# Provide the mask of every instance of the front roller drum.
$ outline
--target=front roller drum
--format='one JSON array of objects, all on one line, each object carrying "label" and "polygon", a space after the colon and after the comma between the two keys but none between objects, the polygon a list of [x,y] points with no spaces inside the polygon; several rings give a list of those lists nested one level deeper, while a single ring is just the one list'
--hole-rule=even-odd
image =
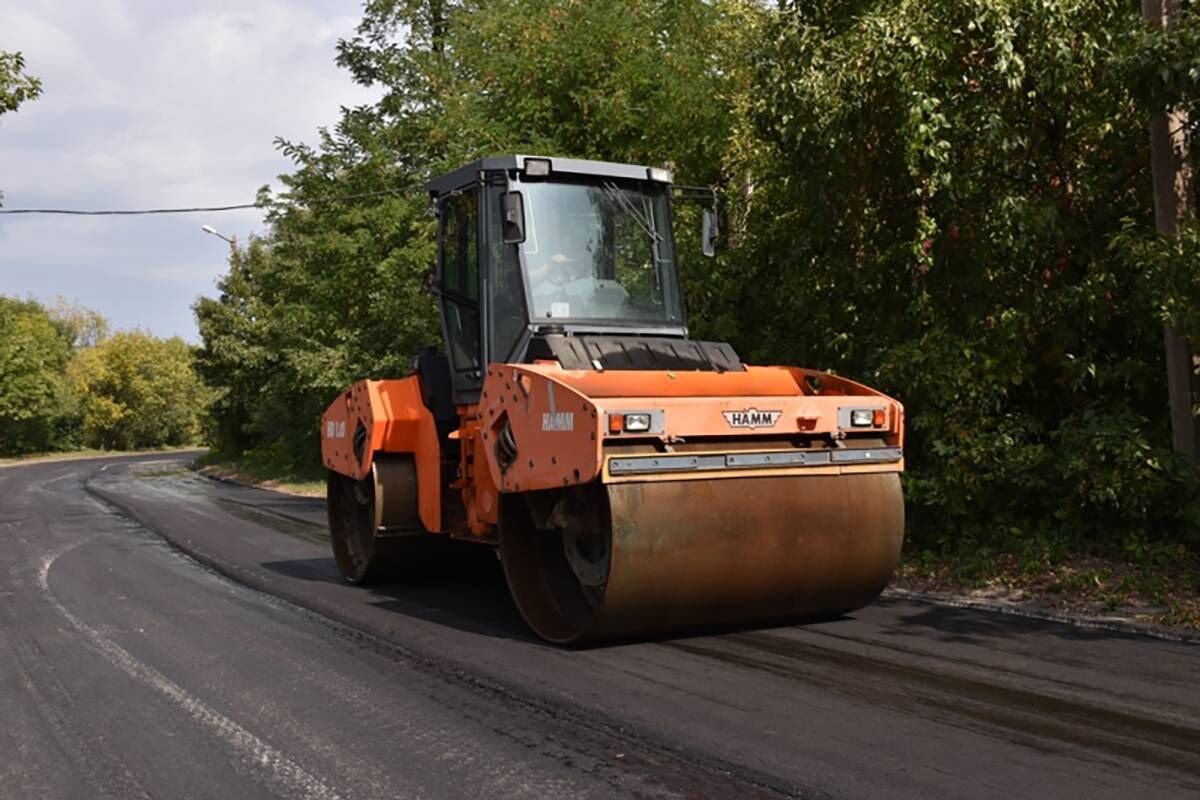
[{"label": "front roller drum", "polygon": [[543,638],[562,644],[607,638],[646,635],[706,627],[779,622],[848,612],[870,603],[883,590],[898,562],[904,531],[904,509],[898,473],[755,477],[589,485],[570,489],[504,496],[500,541],[502,563],[514,598],[527,623]]},{"label": "front roller drum", "polygon": [[418,509],[418,493],[415,468],[411,456],[377,456],[373,461],[371,472],[364,480],[357,480],[329,470],[327,477],[327,508],[332,549],[340,573],[350,583],[365,584],[427,573],[447,559],[455,558],[462,544],[444,536],[428,534],[421,525]]}]

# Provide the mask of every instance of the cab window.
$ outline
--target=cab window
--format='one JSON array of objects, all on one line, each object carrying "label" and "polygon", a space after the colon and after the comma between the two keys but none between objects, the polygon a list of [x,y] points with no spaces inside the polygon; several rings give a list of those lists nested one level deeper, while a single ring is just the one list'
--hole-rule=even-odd
[{"label": "cab window", "polygon": [[472,190],[448,197],[444,202],[442,213],[441,282],[443,322],[445,327],[448,353],[455,372],[478,372],[480,363],[479,284],[478,212],[477,192]]},{"label": "cab window", "polygon": [[489,317],[492,330],[491,347],[489,359],[494,362],[503,362],[508,360],[526,326],[528,317],[525,302],[523,281],[515,245],[504,243],[501,227],[501,196],[505,190],[505,186],[492,186],[487,189],[489,255],[491,267],[489,289]]}]

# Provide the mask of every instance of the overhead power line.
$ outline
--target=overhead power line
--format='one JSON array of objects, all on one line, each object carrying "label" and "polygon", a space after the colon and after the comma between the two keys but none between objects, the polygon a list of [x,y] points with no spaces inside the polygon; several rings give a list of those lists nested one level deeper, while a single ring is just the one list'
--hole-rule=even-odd
[{"label": "overhead power line", "polygon": [[[201,206],[170,208],[87,210],[54,208],[10,209],[0,208],[0,214],[15,215],[30,215],[119,216],[160,215],[195,213],[210,213],[259,208],[267,208],[274,205],[288,205],[284,202],[274,203],[255,203],[248,203],[213,206]],[[324,198],[301,200],[304,205],[316,205],[340,202],[379,196],[401,194],[411,190],[407,188],[396,188]]]},{"label": "overhead power line", "polygon": [[27,214],[65,215],[84,216],[121,216],[219,212],[261,207],[256,203],[219,206],[147,209],[95,210],[61,209],[55,208],[15,209],[0,209],[0,214],[8,214],[12,215]]},{"label": "overhead power line", "polygon": [[[256,208],[263,209],[291,205],[285,201],[263,203],[258,202],[212,206],[200,206],[169,208],[88,210],[55,208],[8,209],[0,207],[0,215],[57,215],[80,216],[134,216],[224,212]],[[322,198],[300,198],[300,204],[311,206],[406,193],[414,190],[408,187],[388,189]],[[677,185],[675,188],[678,194],[688,197],[712,197],[715,191],[710,187]]]}]

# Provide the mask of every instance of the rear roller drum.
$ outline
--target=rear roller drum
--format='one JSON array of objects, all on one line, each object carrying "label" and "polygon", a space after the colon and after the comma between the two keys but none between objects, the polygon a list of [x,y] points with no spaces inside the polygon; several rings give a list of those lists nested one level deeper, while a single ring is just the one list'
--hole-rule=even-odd
[{"label": "rear roller drum", "polygon": [[601,484],[503,497],[500,539],[502,562],[514,599],[526,621],[542,638],[561,643],[707,627],[791,620],[849,611],[866,605],[882,591],[897,563],[903,538],[904,516],[899,476],[893,473],[832,476],[782,476],[613,484]]},{"label": "rear roller drum", "polygon": [[330,471],[327,477],[327,507],[332,548],[339,571],[350,583],[371,583],[425,572],[438,565],[438,559],[453,558],[465,544],[451,541],[445,536],[427,534],[420,523],[415,469],[411,457],[379,456],[374,459],[371,471],[365,479],[358,480]]},{"label": "rear roller drum", "polygon": [[331,542],[338,569],[346,580],[353,583],[368,583],[391,571],[392,561],[384,552],[383,540],[376,537],[375,512],[375,480],[374,471],[365,480],[358,480],[330,471],[327,477],[327,505]]}]

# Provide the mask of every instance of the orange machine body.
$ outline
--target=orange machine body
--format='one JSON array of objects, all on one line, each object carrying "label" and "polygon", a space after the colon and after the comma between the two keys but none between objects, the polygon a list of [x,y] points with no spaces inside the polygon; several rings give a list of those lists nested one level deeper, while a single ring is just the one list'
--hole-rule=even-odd
[{"label": "orange machine body", "polygon": [[[904,410],[900,403],[868,387],[834,375],[792,367],[746,367],[744,371],[567,371],[555,363],[489,366],[478,405],[459,406],[459,427],[448,436],[459,441],[458,479],[446,483],[435,418],[422,402],[419,378],[359,382],[337,398],[321,420],[323,461],[330,470],[359,480],[368,476],[376,454],[408,454],[415,460],[420,518],[426,531],[494,542],[501,494],[560,488],[599,481],[605,484],[797,474],[830,475],[903,471]],[[844,443],[868,439],[884,458],[874,459],[861,446],[842,452]],[[649,421],[647,430],[626,430],[627,414]],[[870,425],[851,425],[849,413],[869,412]],[[461,501],[463,513],[449,513]]]},{"label": "orange machine body", "polygon": [[378,453],[412,454],[415,464],[419,490],[418,503],[421,524],[429,531],[442,531],[442,488],[440,484],[440,450],[436,427],[432,415],[422,402],[419,379],[414,375],[400,380],[361,380],[337,397],[323,415],[321,423],[322,453],[324,465],[334,472],[361,480],[370,474],[374,457]]}]

